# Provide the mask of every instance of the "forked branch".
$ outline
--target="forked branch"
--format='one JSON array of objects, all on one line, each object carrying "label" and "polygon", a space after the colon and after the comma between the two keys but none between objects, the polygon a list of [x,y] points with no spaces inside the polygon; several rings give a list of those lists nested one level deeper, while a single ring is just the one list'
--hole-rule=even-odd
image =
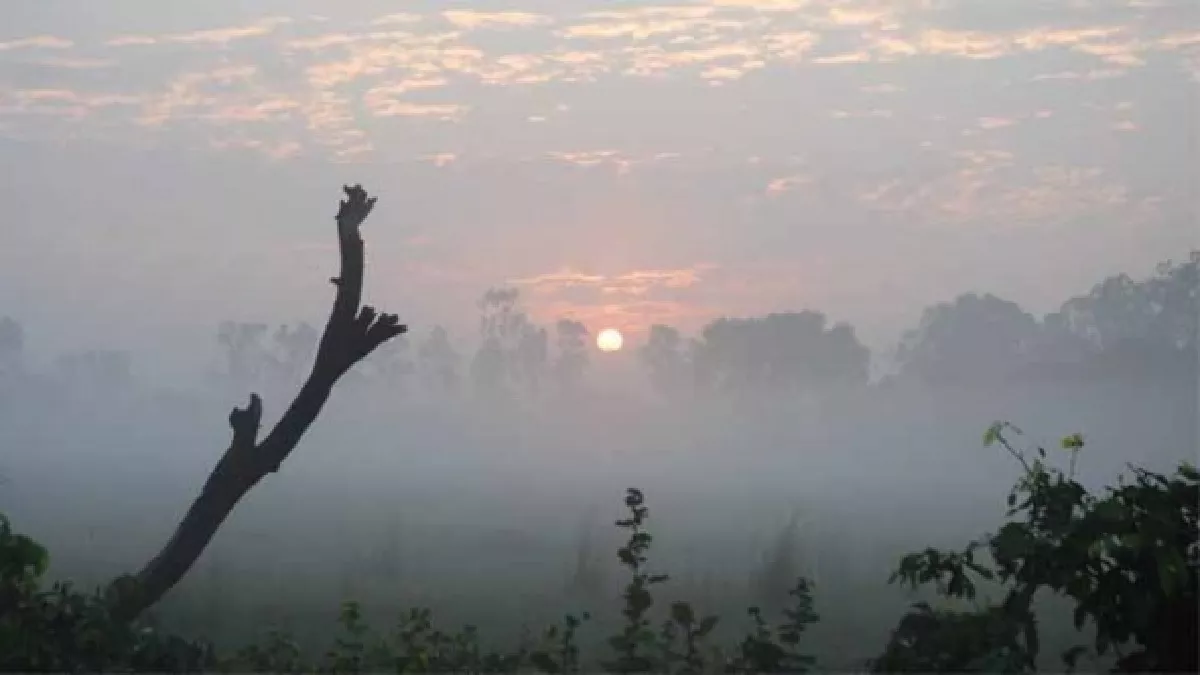
[{"label": "forked branch", "polygon": [[234,408],[229,417],[233,439],[181,522],[162,550],[137,573],[120,577],[110,585],[108,597],[110,609],[116,618],[129,622],[160,600],[187,573],[241,498],[265,476],[277,470],[321,411],[339,377],[378,347],[407,330],[394,314],[378,314],[370,306],[360,306],[364,274],[364,247],[359,229],[377,202],[358,185],[344,188],[347,198],[341,202],[336,218],[341,261],[340,275],[331,280],[337,288],[332,310],[322,336],[310,375],[279,421],[261,442],[257,440],[262,414],[262,400],[253,393],[246,408]]}]

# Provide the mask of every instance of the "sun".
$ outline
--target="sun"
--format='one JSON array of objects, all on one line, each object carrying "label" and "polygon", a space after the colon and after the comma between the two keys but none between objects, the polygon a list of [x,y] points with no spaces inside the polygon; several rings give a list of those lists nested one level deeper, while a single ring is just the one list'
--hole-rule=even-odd
[{"label": "sun", "polygon": [[597,346],[601,351],[608,352],[615,352],[621,349],[623,345],[623,337],[619,331],[613,328],[608,328],[599,332],[596,342]]}]

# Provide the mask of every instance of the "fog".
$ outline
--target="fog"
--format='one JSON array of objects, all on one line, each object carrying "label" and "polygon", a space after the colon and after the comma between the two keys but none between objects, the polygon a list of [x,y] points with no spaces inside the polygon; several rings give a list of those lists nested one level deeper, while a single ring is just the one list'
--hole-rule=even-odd
[{"label": "fog", "polygon": [[[752,604],[775,609],[798,574],[813,578],[819,621],[803,645],[836,671],[878,654],[905,609],[922,597],[887,582],[899,556],[931,546],[956,548],[1004,523],[1007,492],[1022,475],[1020,462],[983,435],[998,420],[1021,428],[1013,444],[1065,467],[1064,435],[1085,435],[1076,473],[1087,487],[1102,491],[1133,465],[1166,472],[1197,454],[1200,245],[1196,191],[1196,86],[1200,79],[1200,16],[1194,0],[1095,2],[993,1],[621,0],[433,2],[264,0],[254,3],[59,0],[0,4],[0,512],[51,552],[51,576],[94,588],[140,568],[164,546],[231,442],[231,410],[261,395],[265,435],[305,382],[336,291],[339,186],[360,183],[380,200],[365,225],[364,301],[410,327],[350,370],[285,463],[247,493],[187,575],[149,613],[178,633],[240,646],[274,626],[314,639],[334,631],[340,602],[357,598],[379,622],[424,605],[446,629],[471,622],[498,644],[584,609],[596,616],[583,641],[608,637],[627,575],[617,562],[625,489],[643,489],[650,509],[650,568],[672,575],[656,592],[657,610],[680,598],[722,617],[718,632],[740,637]],[[1071,619],[1052,603],[1044,613],[1046,665],[1068,641]],[[624,349],[601,353],[595,339],[606,328],[624,334]]]},{"label": "fog", "polygon": [[[1077,473],[1085,485],[1100,490],[1131,464],[1165,472],[1196,454],[1197,396],[1194,341],[1170,373],[1135,360],[1120,375],[992,377],[986,348],[970,356],[981,370],[954,381],[928,382],[910,369],[874,382],[798,376],[791,390],[747,374],[736,387],[665,386],[645,341],[613,354],[596,351],[591,341],[561,342],[542,359],[545,380],[518,379],[510,369],[499,383],[482,379],[483,341],[458,340],[453,387],[431,376],[429,329],[416,328],[384,354],[370,357],[337,385],[330,403],[278,473],[268,476],[237,508],[191,572],[152,613],[171,627],[237,644],[271,625],[320,636],[331,630],[339,602],[357,597],[375,617],[397,616],[403,607],[428,606],[449,626],[471,621],[499,639],[574,610],[615,617],[623,576],[615,555],[625,487],[644,489],[650,507],[651,567],[673,575],[659,600],[687,599],[724,616],[722,630],[737,630],[748,605],[770,604],[768,562],[783,557],[790,572],[814,579],[821,622],[814,631],[814,650],[826,663],[851,665],[873,655],[914,595],[886,582],[900,555],[932,546],[956,547],[1000,525],[1007,491],[1020,476],[1019,463],[999,447],[983,447],[983,431],[995,420],[1010,420],[1024,430],[1018,447],[1044,446],[1059,466],[1058,439],[1076,431],[1086,435]],[[250,329],[262,351],[236,354],[228,325],[214,334],[208,377],[166,382],[141,375],[117,353],[7,369],[0,416],[0,510],[52,551],[52,575],[96,586],[141,566],[169,536],[229,441],[228,413],[254,390],[265,398],[267,429],[290,400],[308,367],[266,369],[270,336]],[[688,346],[690,372],[698,373],[718,334],[708,329]],[[537,335],[513,292],[505,316]],[[561,375],[567,352],[583,357],[572,378]],[[783,536],[795,555],[780,554]],[[592,626],[591,639],[608,634]]]}]

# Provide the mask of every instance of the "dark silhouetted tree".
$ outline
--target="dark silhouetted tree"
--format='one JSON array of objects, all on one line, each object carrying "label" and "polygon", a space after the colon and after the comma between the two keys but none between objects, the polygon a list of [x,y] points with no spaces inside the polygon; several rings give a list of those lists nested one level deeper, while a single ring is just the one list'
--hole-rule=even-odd
[{"label": "dark silhouetted tree", "polygon": [[519,292],[515,289],[491,289],[484,294],[479,303],[481,312],[480,327],[480,345],[471,365],[471,376],[477,390],[484,394],[509,393],[521,389],[536,392],[540,386],[548,356],[548,338],[545,330],[533,325],[519,306]]},{"label": "dark silhouetted tree", "polygon": [[286,325],[279,326],[274,335],[277,369],[280,376],[284,381],[290,383],[302,376],[304,367],[310,362],[317,350],[320,334],[315,328],[306,322],[301,322],[294,327]]},{"label": "dark silhouetted tree", "polygon": [[132,358],[127,352],[115,350],[106,350],[100,349],[65,355],[58,358],[55,363],[59,374],[71,387],[95,391],[109,391],[130,386],[133,380]]},{"label": "dark silhouetted tree", "polygon": [[948,303],[942,303],[926,309],[917,328],[906,333],[897,352],[901,376],[930,384],[963,383],[980,383],[1011,373],[1032,358],[1033,351],[1040,339],[1040,327],[1036,318],[1023,310],[1017,304],[992,295],[965,294]]},{"label": "dark silhouetted tree", "polygon": [[269,351],[264,341],[268,328],[266,324],[228,321],[224,321],[218,326],[217,340],[224,353],[227,376],[236,383],[241,384],[259,383],[270,367]]},{"label": "dark silhouetted tree", "polygon": [[0,375],[7,373],[15,373],[21,365],[25,342],[24,330],[21,324],[10,317],[0,317]]},{"label": "dark silhouetted tree", "polygon": [[364,269],[364,245],[359,230],[377,201],[359,186],[345,188],[346,197],[335,216],[340,253],[340,275],[330,280],[337,287],[332,309],[317,350],[312,370],[289,407],[263,440],[258,439],[263,409],[259,395],[251,394],[248,407],[231,411],[232,440],[176,530],[159,553],[136,574],[121,576],[110,585],[107,596],[111,613],[120,621],[132,620],[163,597],[190,569],[243,496],[269,474],[276,472],[319,414],[341,376],[385,342],[407,331],[395,315],[378,314],[371,306],[361,306]]},{"label": "dark silhouetted tree", "polygon": [[402,388],[405,379],[415,371],[415,367],[409,356],[410,347],[408,341],[402,336],[383,345],[363,362],[363,376],[376,383],[397,391]]},{"label": "dark silhouetted tree", "polygon": [[417,347],[417,370],[422,384],[426,389],[442,393],[451,393],[457,391],[461,380],[460,369],[460,357],[451,344],[446,330],[440,326],[434,326],[429,334]]},{"label": "dark silhouetted tree", "polygon": [[639,357],[646,370],[652,386],[661,394],[670,398],[679,395],[691,382],[691,373],[687,345],[677,329],[666,325],[658,324],[651,326],[646,344],[639,349]]},{"label": "dark silhouetted tree", "polygon": [[1041,361],[1045,363],[1085,363],[1085,374],[1093,377],[1110,375],[1124,378],[1142,375],[1196,377],[1197,332],[1200,328],[1200,252],[1192,252],[1186,263],[1163,262],[1150,278],[1138,282],[1125,274],[1112,276],[1093,287],[1089,293],[1067,300],[1058,311],[1046,316]]},{"label": "dark silhouetted tree", "polygon": [[20,392],[22,387],[21,383],[24,373],[24,347],[25,339],[23,327],[14,319],[6,316],[0,318],[0,402],[11,399],[13,394]]},{"label": "dark silhouetted tree", "polygon": [[705,327],[695,347],[693,363],[697,384],[703,388],[728,391],[755,390],[774,392],[815,392],[845,385],[860,386],[867,383],[870,355],[849,325],[839,324],[827,329],[825,316],[821,312],[806,311],[798,313],[771,314],[763,318],[717,320]]},{"label": "dark silhouetted tree", "polygon": [[574,391],[581,385],[589,361],[588,354],[588,340],[590,333],[583,323],[567,319],[561,319],[556,324],[556,336],[557,356],[553,365],[553,370],[557,384],[562,391]]}]

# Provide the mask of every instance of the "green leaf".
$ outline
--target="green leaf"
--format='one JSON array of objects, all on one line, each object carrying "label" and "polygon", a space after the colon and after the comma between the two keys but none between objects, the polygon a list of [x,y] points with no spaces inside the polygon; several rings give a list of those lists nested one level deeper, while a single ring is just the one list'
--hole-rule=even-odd
[{"label": "green leaf", "polygon": [[1001,430],[1004,426],[1002,422],[997,421],[992,424],[985,432],[983,436],[983,443],[984,447],[988,447],[994,444],[999,439]]},{"label": "green leaf", "polygon": [[690,625],[694,620],[694,613],[690,605],[685,602],[676,602],[671,605],[671,617],[677,623],[684,625]]},{"label": "green leaf", "polygon": [[1178,589],[1186,584],[1187,567],[1177,549],[1171,548],[1169,549],[1160,549],[1156,554],[1156,559],[1160,586],[1165,596],[1172,597]]},{"label": "green leaf", "polygon": [[1075,433],[1065,437],[1061,441],[1061,447],[1065,450],[1071,451],[1078,450],[1084,447],[1084,439],[1081,433]]}]

